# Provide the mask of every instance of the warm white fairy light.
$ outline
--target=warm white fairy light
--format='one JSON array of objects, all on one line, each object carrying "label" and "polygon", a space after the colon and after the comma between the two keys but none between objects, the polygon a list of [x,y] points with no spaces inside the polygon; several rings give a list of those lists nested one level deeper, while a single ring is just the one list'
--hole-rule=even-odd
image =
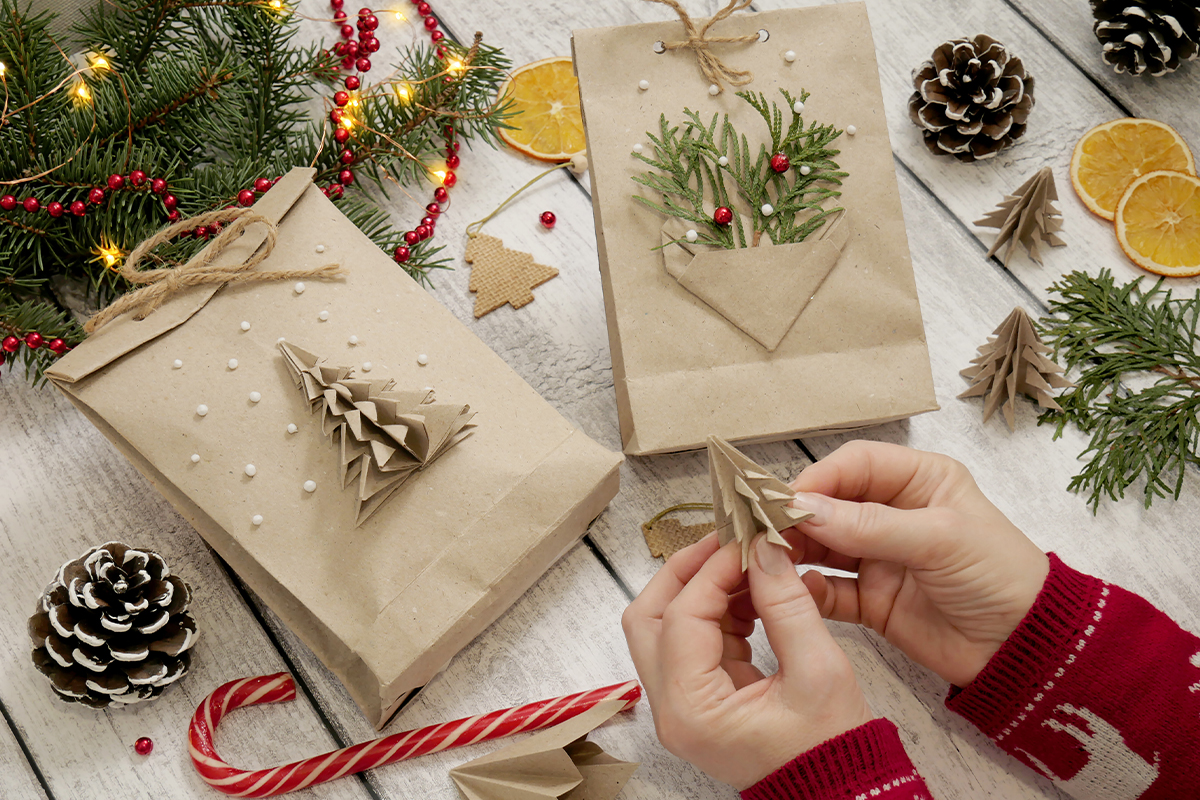
[{"label": "warm white fairy light", "polygon": [[408,102],[411,98],[411,89],[407,83],[398,83],[395,90],[398,99],[402,102]]},{"label": "warm white fairy light", "polygon": [[78,83],[73,91],[74,95],[82,102],[90,102],[92,98],[92,95],[85,82],[81,82]]},{"label": "warm white fairy light", "polygon": [[100,261],[109,269],[115,269],[120,260],[124,257],[124,253],[118,247],[111,245],[101,245],[94,251],[98,256]]},{"label": "warm white fairy light", "polygon": [[0,78],[3,78],[5,76],[7,68],[3,62],[0,62]]},{"label": "warm white fairy light", "polygon": [[111,64],[103,54],[94,54],[90,60],[90,66],[95,71],[102,71],[111,69]]},{"label": "warm white fairy light", "polygon": [[406,18],[402,12],[398,11],[394,13],[398,21],[404,21]]},{"label": "warm white fairy light", "polygon": [[464,63],[458,59],[452,59],[448,66],[448,71],[452,74],[461,74],[465,69]]},{"label": "warm white fairy light", "polygon": [[445,170],[435,170],[431,172],[437,179],[438,183],[444,183],[447,173]]}]

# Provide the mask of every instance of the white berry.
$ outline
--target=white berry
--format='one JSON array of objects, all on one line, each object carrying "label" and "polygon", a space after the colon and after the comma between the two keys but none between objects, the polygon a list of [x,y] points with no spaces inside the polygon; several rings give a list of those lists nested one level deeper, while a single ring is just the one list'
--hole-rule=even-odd
[{"label": "white berry", "polygon": [[320,253],[326,252],[325,251],[326,247],[322,244],[318,244],[315,248],[315,252]]},{"label": "white berry", "polygon": [[294,291],[298,294],[302,294],[305,290],[305,284],[302,282],[298,282],[295,284]]},{"label": "white berry", "polygon": [[798,100],[793,103],[793,110],[797,115],[803,112],[805,107],[804,103]]},{"label": "white berry", "polygon": [[638,143],[633,145],[632,149],[635,154],[639,154],[643,152],[644,149],[642,144]]},{"label": "white berry", "polygon": [[349,345],[353,346],[358,344],[360,339],[355,335],[351,335],[348,340]]},{"label": "white berry", "polygon": [[718,164],[723,167],[728,165],[728,158],[724,156],[720,156],[718,160]]},{"label": "white berry", "polygon": [[245,474],[250,477],[255,477],[257,470],[254,464],[247,464],[244,469]]},{"label": "white berry", "polygon": [[857,132],[856,126],[852,125],[848,125],[846,129],[846,133],[851,136],[854,136]]},{"label": "white berry", "polygon": [[248,321],[241,321],[240,327],[243,332],[249,331],[251,328],[251,323]]},{"label": "white berry", "polygon": [[289,423],[286,429],[289,434],[293,434],[297,433],[298,429],[297,425],[293,423]]},{"label": "white berry", "polygon": [[309,493],[315,492],[317,487],[316,481],[311,480],[307,480],[303,485],[304,490]]},{"label": "white berry", "polygon": [[327,310],[322,310],[318,315],[319,321],[326,321],[329,319],[330,315]]},{"label": "white berry", "polygon": [[648,80],[643,79],[638,82],[639,89],[643,91],[648,90],[650,85]]},{"label": "white berry", "polygon": [[227,362],[228,369],[232,370],[236,370],[239,364],[237,359],[229,359],[228,364]]},{"label": "white berry", "polygon": [[693,242],[697,241],[698,237],[698,233],[693,229],[689,230],[685,233],[685,237],[688,242]]},{"label": "white berry", "polygon": [[207,415],[209,410],[207,405],[201,404],[196,407],[196,414],[202,417]]},{"label": "white berry", "polygon": [[362,370],[365,372],[369,372],[372,370],[373,366],[372,362],[367,361],[362,363]]},{"label": "white berry", "polygon": [[199,463],[202,457],[197,453],[193,453],[190,458],[192,463]]},{"label": "white berry", "polygon": [[715,84],[711,84],[708,88],[708,93],[712,96],[717,96],[720,92],[720,87]]},{"label": "white berry", "polygon": [[263,516],[257,514],[251,517],[251,521],[254,526],[260,526],[263,522]]},{"label": "white berry", "polygon": [[183,365],[183,361],[179,359],[175,359],[172,365],[174,369],[181,369]]},{"label": "white berry", "polygon": [[422,366],[426,366],[429,362],[429,358],[427,354],[422,353],[417,356],[417,363]]},{"label": "white berry", "polygon": [[795,62],[797,56],[795,52],[791,50],[787,50],[783,55],[784,60],[789,63]]},{"label": "white berry", "polygon": [[262,398],[261,394],[257,391],[253,391],[249,393],[249,398],[250,402],[254,403],[258,403]]},{"label": "white berry", "polygon": [[811,172],[811,168],[807,165],[802,165],[800,168],[800,173],[805,176],[809,175]]},{"label": "white berry", "polygon": [[761,213],[765,216],[769,216],[774,213],[774,208],[771,204],[767,203],[762,205],[761,209]]}]

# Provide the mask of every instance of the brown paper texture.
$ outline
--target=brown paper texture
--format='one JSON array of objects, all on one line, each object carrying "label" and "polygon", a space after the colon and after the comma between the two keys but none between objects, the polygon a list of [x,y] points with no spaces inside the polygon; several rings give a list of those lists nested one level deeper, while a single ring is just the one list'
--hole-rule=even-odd
[{"label": "brown paper texture", "polygon": [[[577,540],[617,491],[619,456],[604,449],[569,424],[484,344],[383,254],[311,182],[307,170],[290,173],[255,206],[281,221],[278,245],[260,269],[301,269],[338,261],[349,269],[341,281],[308,281],[300,294],[292,281],[198,289],[173,299],[141,323],[119,318],[59,361],[48,375],[345,684],[370,721],[381,727],[407,692],[426,683],[466,644],[495,619]],[[403,483],[383,508],[357,527],[354,499],[343,490],[339,461],[305,395],[297,390],[277,346],[280,336],[340,363],[395,381],[399,387],[431,387],[440,403],[471,407],[476,425],[470,438]]]},{"label": "brown paper texture", "polygon": [[[781,102],[779,88],[810,91],[804,119],[858,129],[837,139],[839,166],[848,173],[838,202],[854,220],[838,261],[772,352],[667,273],[659,250],[664,216],[631,199],[644,189],[630,179],[647,168],[630,154],[635,143],[649,145],[645,131],[657,131],[660,114],[678,124],[687,106],[707,121],[714,112],[729,113],[734,126],[748,135],[764,135],[761,118],[730,90],[712,98],[690,52],[654,53],[654,42],[680,40],[683,28],[679,21],[575,31],[573,41],[593,182],[593,203],[623,443],[626,453],[642,454],[701,448],[710,432],[738,442],[767,441],[857,428],[936,409],[930,366],[909,254],[866,9],[860,2],[731,16],[713,34],[734,36],[769,30],[768,42],[737,46],[737,66],[753,71],[754,81],[745,88]],[[792,64],[781,57],[789,48],[798,55]],[[651,88],[640,92],[638,82],[644,78]]]},{"label": "brown paper texture", "polygon": [[625,704],[621,701],[609,701],[565,722],[495,752],[452,769],[450,775],[464,800],[613,800],[640,764],[614,759],[585,737],[594,729],[620,711]]}]

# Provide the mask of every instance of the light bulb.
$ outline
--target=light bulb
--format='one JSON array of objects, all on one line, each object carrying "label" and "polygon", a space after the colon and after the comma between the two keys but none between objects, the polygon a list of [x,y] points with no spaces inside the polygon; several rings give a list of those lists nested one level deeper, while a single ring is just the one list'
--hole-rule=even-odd
[{"label": "light bulb", "polygon": [[407,84],[402,83],[397,85],[396,92],[398,99],[405,102],[409,100],[412,92]]},{"label": "light bulb", "polygon": [[443,183],[447,174],[445,170],[436,170],[432,172],[437,178],[439,183]]},{"label": "light bulb", "polygon": [[453,74],[461,74],[465,68],[463,63],[461,60],[455,59],[450,62],[448,66],[448,71]]},{"label": "light bulb", "polygon": [[111,65],[103,55],[95,55],[92,60],[91,65],[94,70],[102,70],[109,69]]},{"label": "light bulb", "polygon": [[81,82],[76,86],[75,93],[80,100],[88,101],[92,98],[90,92],[85,84]]},{"label": "light bulb", "polygon": [[397,11],[396,16],[397,20],[401,21],[405,21],[405,17],[402,12]]},{"label": "light bulb", "polygon": [[2,62],[0,62],[0,78],[4,77],[4,76],[6,72],[6,65]]}]

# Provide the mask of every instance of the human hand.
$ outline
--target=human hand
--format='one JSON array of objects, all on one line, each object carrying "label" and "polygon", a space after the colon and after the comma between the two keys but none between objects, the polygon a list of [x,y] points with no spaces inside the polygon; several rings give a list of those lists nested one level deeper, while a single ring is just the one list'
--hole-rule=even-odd
[{"label": "human hand", "polygon": [[791,484],[799,494],[793,505],[815,515],[783,534],[793,546],[792,559],[857,573],[857,578],[823,576],[813,569],[802,578],[825,618],[868,625],[912,658],[960,688],[969,684],[1008,638],[1032,606],[1049,573],[1049,559],[985,497],[964,465],[948,457],[884,443],[858,441],[849,443],[803,471]]},{"label": "human hand", "polygon": [[[740,551],[736,541],[721,549],[714,534],[672,556],[623,614],[622,622],[629,648],[654,716],[657,734],[666,748],[717,779],[741,789],[751,786],[810,748],[869,721],[872,717],[847,658],[833,639],[785,549],[758,536],[747,576],[742,573]],[[751,662],[751,647],[747,640],[759,617],[780,666],[774,675],[764,676]]]}]

